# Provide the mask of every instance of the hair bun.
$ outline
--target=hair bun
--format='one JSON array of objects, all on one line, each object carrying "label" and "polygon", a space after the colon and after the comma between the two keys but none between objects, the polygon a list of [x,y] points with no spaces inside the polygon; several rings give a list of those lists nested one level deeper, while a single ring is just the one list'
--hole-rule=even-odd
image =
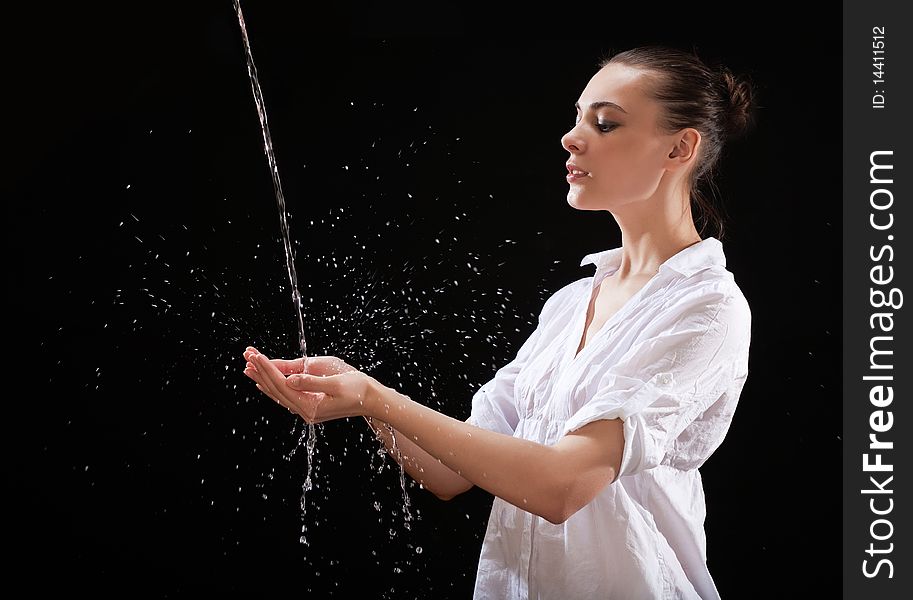
[{"label": "hair bun", "polygon": [[727,68],[723,67],[721,73],[722,81],[729,102],[727,126],[727,133],[729,138],[734,138],[742,136],[750,130],[754,123],[755,93],[752,83],[745,79],[740,78]]}]

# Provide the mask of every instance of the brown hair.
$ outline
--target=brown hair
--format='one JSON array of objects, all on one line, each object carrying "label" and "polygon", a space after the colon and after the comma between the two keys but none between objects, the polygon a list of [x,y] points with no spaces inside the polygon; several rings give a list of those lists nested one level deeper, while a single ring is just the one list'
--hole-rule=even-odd
[{"label": "brown hair", "polygon": [[746,134],[754,126],[755,90],[751,80],[735,74],[723,65],[708,66],[695,53],[664,46],[650,45],[622,51],[601,60],[599,68],[612,64],[620,64],[645,71],[647,78],[646,94],[664,108],[659,127],[671,133],[689,126],[701,132],[702,141],[696,163],[689,176],[690,195],[699,233],[703,237],[704,226],[709,222],[716,226],[718,239],[722,240],[724,233],[724,218],[721,210],[699,189],[704,182],[712,191],[716,189],[713,181],[717,165],[726,142]]}]

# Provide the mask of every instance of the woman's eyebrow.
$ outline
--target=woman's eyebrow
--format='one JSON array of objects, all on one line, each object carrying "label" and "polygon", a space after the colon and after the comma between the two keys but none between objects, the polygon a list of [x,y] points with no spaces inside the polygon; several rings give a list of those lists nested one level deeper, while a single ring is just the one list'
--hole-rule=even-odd
[{"label": "woman's eyebrow", "polygon": [[[589,107],[590,110],[594,110],[605,107],[613,108],[623,113],[628,114],[622,107],[615,103],[608,101],[598,101],[590,104]],[[579,110],[580,108],[579,102],[575,102],[575,108]]]}]

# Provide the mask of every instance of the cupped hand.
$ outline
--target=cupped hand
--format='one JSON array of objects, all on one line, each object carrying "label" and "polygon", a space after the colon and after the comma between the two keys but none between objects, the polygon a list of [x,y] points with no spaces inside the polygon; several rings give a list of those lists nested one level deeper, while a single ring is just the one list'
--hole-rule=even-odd
[{"label": "cupped hand", "polygon": [[330,356],[308,357],[306,365],[302,358],[292,360],[270,359],[253,347],[248,347],[243,354],[247,362],[243,373],[253,379],[260,390],[281,405],[300,416],[309,423],[316,423],[334,419],[367,414],[368,395],[374,379],[336,357]]}]

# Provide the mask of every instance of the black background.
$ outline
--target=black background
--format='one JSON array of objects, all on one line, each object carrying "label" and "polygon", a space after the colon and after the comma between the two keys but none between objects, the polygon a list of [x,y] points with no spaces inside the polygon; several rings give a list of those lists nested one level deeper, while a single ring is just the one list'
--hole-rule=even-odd
[{"label": "black background", "polygon": [[[307,466],[303,450],[291,453],[302,430],[241,375],[243,347],[252,343],[271,356],[292,356],[299,344],[275,201],[234,10],[228,1],[189,5],[46,6],[10,16],[5,89],[9,101],[5,209],[8,321],[5,511],[10,574],[35,589],[158,595],[291,592],[311,597],[469,598],[491,497],[477,489],[444,504],[407,483],[415,522],[404,528],[399,471],[381,465],[364,423],[353,420],[319,426],[313,490],[307,496],[308,547],[299,543],[301,486]],[[454,417],[466,418],[472,392],[517,352],[548,294],[593,270],[578,267],[582,255],[621,244],[611,215],[579,212],[567,206],[561,136],[574,122],[573,104],[604,54],[648,42],[692,48],[754,78],[762,105],[756,130],[726,150],[717,184],[730,219],[723,242],[730,267],[753,309],[751,370],[729,436],[702,470],[707,500],[708,564],[722,595],[729,598],[835,596],[840,584],[840,117],[841,49],[839,4],[825,13],[798,15],[785,2],[737,16],[731,4],[689,6],[565,4],[524,7],[367,3],[302,8],[291,3],[251,2],[244,9],[289,212],[310,354],[338,354],[391,386]]]}]

